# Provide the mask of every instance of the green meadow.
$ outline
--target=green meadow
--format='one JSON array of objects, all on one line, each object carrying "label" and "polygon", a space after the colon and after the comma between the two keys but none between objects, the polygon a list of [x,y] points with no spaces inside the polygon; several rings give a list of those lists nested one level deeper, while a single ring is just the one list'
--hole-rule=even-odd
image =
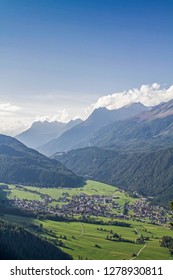
[{"label": "green meadow", "polygon": [[[75,259],[123,260],[124,259],[128,260],[132,259],[143,260],[151,259],[160,260],[172,259],[167,248],[160,247],[160,241],[163,236],[169,236],[173,237],[173,230],[169,229],[166,225],[161,226],[150,224],[146,221],[146,222],[130,220],[118,220],[125,222],[130,223],[132,227],[127,227],[108,225],[91,224],[82,222],[61,222],[44,219],[34,219],[26,217],[11,215],[4,215],[3,219],[18,224],[35,233],[47,238],[52,242],[59,241],[63,242],[61,249],[71,255]],[[92,195],[96,194],[108,196],[119,196],[118,202],[122,207],[126,202],[133,203],[138,199],[130,197],[126,192],[121,192],[118,188],[102,183],[89,180],[83,188],[64,189],[56,188],[39,188],[28,186],[21,189],[9,184],[9,190],[5,190],[9,199],[16,197],[20,199],[37,200],[41,200],[41,194],[47,194],[54,199],[61,197],[64,192],[68,193],[70,197],[84,193],[88,195]],[[112,233],[117,234],[123,238],[134,242],[135,243],[114,241],[107,238]],[[142,235],[149,238],[146,244],[136,244],[135,240]],[[106,223],[111,219],[104,217],[97,217]],[[55,205],[57,202],[51,202],[50,205]]]},{"label": "green meadow", "polygon": [[[142,260],[153,259],[157,260],[172,259],[167,248],[160,247],[160,240],[163,235],[173,236],[173,231],[163,227],[144,223],[132,222],[132,227],[130,228],[108,225],[99,225],[76,222],[59,222],[48,220],[40,220],[17,216],[5,215],[4,219],[18,224],[30,230],[35,232],[35,229],[31,227],[34,225],[41,226],[41,231],[36,233],[53,241],[57,239],[62,241],[64,245],[61,249],[70,254],[75,259],[93,259],[106,260],[113,259],[122,260],[124,259],[129,260],[133,258],[132,256],[135,252],[136,256],[140,250],[145,246],[145,247],[135,259]],[[151,237],[146,246],[143,244],[137,244],[122,242],[117,242],[105,239],[109,235],[111,231],[120,235],[124,238],[136,241],[137,236],[134,232],[135,228],[139,234]],[[98,228],[102,228],[102,230],[98,230]]]},{"label": "green meadow", "polygon": [[9,191],[8,198],[10,199],[14,199],[16,197],[20,199],[35,200],[41,200],[41,198],[39,194],[32,193],[28,191],[16,188],[15,186],[11,185],[9,187],[10,193]]},{"label": "green meadow", "polygon": [[25,187],[23,191],[19,190],[14,187],[16,186],[10,185],[10,194],[9,198],[11,198],[15,196],[22,199],[36,199],[40,199],[39,195],[34,194],[29,198],[29,191],[35,191],[41,194],[47,194],[54,199],[59,199],[57,198],[61,197],[64,192],[68,192],[69,196],[71,197],[74,195],[78,195],[82,193],[86,194],[87,195],[96,195],[115,196],[119,196],[118,203],[123,206],[125,202],[134,203],[135,199],[131,197],[126,193],[125,192],[121,192],[118,188],[110,185],[95,181],[88,180],[86,184],[83,188],[45,188],[33,187],[29,186]]}]

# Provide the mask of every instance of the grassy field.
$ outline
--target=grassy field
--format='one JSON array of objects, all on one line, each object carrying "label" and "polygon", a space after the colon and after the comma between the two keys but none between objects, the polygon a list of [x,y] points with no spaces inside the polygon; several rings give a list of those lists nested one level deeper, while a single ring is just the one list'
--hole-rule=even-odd
[{"label": "grassy field", "polygon": [[18,188],[17,189],[15,185],[8,185],[8,190],[4,190],[4,192],[7,192],[7,198],[12,199],[14,199],[16,197],[20,199],[35,200],[41,200],[41,198],[39,194],[35,194],[28,191],[24,188],[23,190]]},{"label": "grassy field", "polygon": [[[54,240],[60,240],[65,244],[61,249],[70,254],[75,259],[118,259],[124,259],[128,260],[133,258],[132,255],[136,253],[135,259],[143,260],[146,259],[172,259],[167,248],[160,247],[160,241],[163,236],[169,236],[173,237],[173,231],[163,226],[152,225],[147,222],[139,222],[132,220],[123,220],[123,221],[131,224],[131,228],[109,225],[99,225],[77,222],[58,222],[50,220],[39,220],[26,217],[11,215],[5,215],[4,219],[21,225],[29,230],[33,231],[42,236]],[[20,199],[37,200],[42,200],[41,196],[46,194],[55,199],[61,197],[64,192],[68,192],[69,196],[70,197],[84,193],[91,196],[95,194],[107,196],[119,196],[118,202],[122,207],[126,202],[133,203],[138,199],[130,197],[126,192],[121,192],[118,188],[98,182],[92,181],[87,181],[87,184],[82,188],[65,189],[45,188],[39,188],[27,186],[21,189],[9,184],[9,189],[5,190],[9,199],[16,197]],[[137,244],[125,242],[116,242],[107,239],[111,232],[119,234],[123,238],[134,241],[142,234],[144,236],[149,238],[146,244]],[[97,217],[105,222],[111,219],[104,217]],[[58,204],[54,201],[50,203],[51,206]],[[37,225],[37,230],[32,226]],[[66,239],[62,238],[66,235]],[[59,205],[63,204],[61,201]],[[33,193],[34,190],[37,193]]]},{"label": "grassy field", "polygon": [[[89,195],[94,195],[115,196],[119,196],[118,202],[120,205],[124,205],[124,203],[129,202],[129,204],[133,203],[138,199],[130,197],[127,193],[123,192],[122,192],[117,188],[113,186],[99,182],[95,181],[88,180],[86,184],[83,188],[52,188],[43,188],[27,186],[24,187],[23,190],[18,188],[17,189],[15,185],[8,185],[10,192],[8,190],[8,198],[12,200],[15,196],[16,197],[20,199],[37,200],[41,200],[41,198],[39,194],[47,194],[54,199],[59,199],[57,198],[61,197],[64,192],[68,192],[69,196],[71,197],[74,195],[78,195],[82,193]],[[33,193],[33,191],[37,191],[37,194]]]},{"label": "grassy field", "polygon": [[[132,259],[132,253],[137,253],[145,246],[142,244],[134,244],[122,242],[115,242],[105,239],[111,230],[116,233],[127,239],[136,240],[137,237],[133,230],[136,229],[139,235],[142,234],[150,237],[150,239],[145,247],[136,259],[140,260],[149,259],[161,260],[164,259],[172,259],[169,254],[168,249],[160,247],[160,240],[163,235],[168,235],[173,237],[173,231],[161,226],[156,226],[148,224],[135,222],[132,221],[132,228],[130,228],[108,225],[98,225],[76,222],[59,222],[47,220],[34,220],[30,218],[15,216],[6,215],[4,218],[9,221],[17,223],[33,231],[31,225],[38,225],[42,224],[42,230],[39,234],[48,238],[62,240],[65,245],[61,249],[73,256],[74,259],[110,259],[121,260],[125,259],[127,260]],[[102,231],[96,229],[102,227]],[[62,239],[64,235],[68,239]],[[97,243],[99,247],[95,247]]]}]

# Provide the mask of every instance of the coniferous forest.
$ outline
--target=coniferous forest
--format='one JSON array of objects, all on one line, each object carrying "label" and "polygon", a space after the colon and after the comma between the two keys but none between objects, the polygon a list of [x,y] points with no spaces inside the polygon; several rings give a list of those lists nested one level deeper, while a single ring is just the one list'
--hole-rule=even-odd
[{"label": "coniferous forest", "polygon": [[2,221],[0,221],[0,259],[3,260],[45,260],[43,259],[56,260],[60,259],[63,260],[72,259],[71,256],[57,248],[51,243],[44,239],[42,239],[21,227]]}]

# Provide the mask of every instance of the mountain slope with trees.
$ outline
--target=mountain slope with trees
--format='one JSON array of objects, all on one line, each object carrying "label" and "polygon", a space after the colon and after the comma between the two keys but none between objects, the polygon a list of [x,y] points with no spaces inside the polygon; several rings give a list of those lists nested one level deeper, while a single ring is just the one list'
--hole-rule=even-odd
[{"label": "mountain slope with trees", "polygon": [[43,155],[32,149],[28,148],[17,140],[15,138],[3,135],[0,135],[0,182],[6,183],[17,184],[31,185],[45,187],[75,187],[83,185],[83,179],[77,176],[71,171],[65,167],[60,163],[54,160],[50,159]]},{"label": "mountain slope with trees", "polygon": [[72,259],[72,257],[58,248],[57,248],[51,243],[46,240],[39,237],[21,227],[0,220],[0,260],[67,260]]},{"label": "mountain slope with trees", "polygon": [[93,179],[120,187],[131,192],[136,191],[146,196],[150,196],[154,197],[154,201],[167,207],[172,199],[173,201],[173,148],[158,151],[133,153],[118,152],[111,150],[102,149],[97,147],[88,147],[67,152],[62,155],[54,155],[55,160],[56,159],[72,170],[77,174],[86,178]]}]

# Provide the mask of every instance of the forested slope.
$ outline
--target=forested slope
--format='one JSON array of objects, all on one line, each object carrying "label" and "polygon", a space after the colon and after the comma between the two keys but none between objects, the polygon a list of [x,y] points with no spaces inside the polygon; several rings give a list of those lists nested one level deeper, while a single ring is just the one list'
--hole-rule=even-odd
[{"label": "forested slope", "polygon": [[59,248],[57,248],[52,244],[46,240],[42,239],[19,226],[10,224],[6,222],[0,220],[0,259],[3,260],[64,260],[71,259],[71,256],[66,253],[62,252]]}]

